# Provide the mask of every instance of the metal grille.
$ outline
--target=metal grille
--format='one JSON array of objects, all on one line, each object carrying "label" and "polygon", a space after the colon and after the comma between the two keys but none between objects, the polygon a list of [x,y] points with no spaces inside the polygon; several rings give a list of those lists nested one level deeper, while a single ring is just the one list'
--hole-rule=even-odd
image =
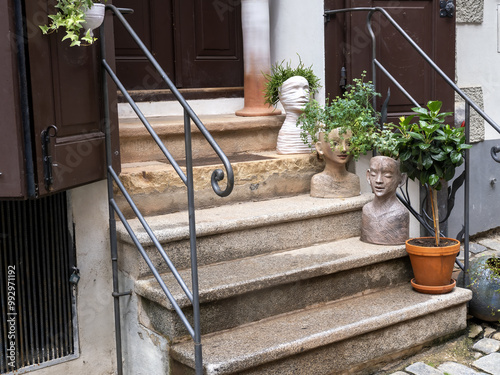
[{"label": "metal grille", "polygon": [[69,280],[74,262],[73,249],[68,222],[66,194],[61,193],[49,197],[26,201],[0,201],[0,352],[0,370],[2,374],[21,369],[18,373],[28,370],[33,366],[39,369],[42,364],[49,364],[71,355],[75,352],[74,328],[73,324],[74,294]]}]

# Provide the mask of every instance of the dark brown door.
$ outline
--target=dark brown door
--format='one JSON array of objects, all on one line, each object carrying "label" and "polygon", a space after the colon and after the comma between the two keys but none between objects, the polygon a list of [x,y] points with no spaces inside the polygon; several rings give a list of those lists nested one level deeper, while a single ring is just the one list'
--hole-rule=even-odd
[{"label": "dark brown door", "polygon": [[[397,1],[375,0],[326,0],[324,9],[331,9],[347,7],[382,7],[387,11],[437,65],[453,80],[455,73],[455,18],[440,18],[439,0],[403,0]],[[388,23],[382,14],[376,13],[373,17],[372,25],[376,33],[376,57],[384,66],[403,86],[420,105],[424,105],[430,100],[443,100],[445,110],[453,112],[454,102],[453,90],[429,66],[406,41],[392,25]],[[368,77],[372,77],[371,66],[371,43],[366,24],[367,12],[353,12],[332,18],[325,27],[327,79],[326,86],[328,92],[334,96],[340,92],[340,69],[345,66],[348,80],[360,76],[363,70],[368,71]],[[381,71],[377,68],[377,90],[384,96],[379,102],[379,108],[390,86],[389,119],[393,120],[401,114],[407,113],[412,104],[403,94]]]},{"label": "dark brown door", "polygon": [[[0,138],[0,197],[18,198],[26,195],[26,176],[24,142],[19,99],[19,75],[15,41],[4,37],[0,42],[0,95],[1,107],[0,111],[2,119],[0,127],[2,134]],[[14,10],[10,2],[0,2],[0,35],[15,35]]]},{"label": "dark brown door", "polygon": [[[61,42],[62,34],[56,33],[46,36],[41,33],[37,25],[28,21],[35,19],[43,22],[40,16],[53,12],[54,1],[40,2],[26,1],[26,7],[31,95],[32,107],[32,135],[38,192],[40,196],[106,178],[104,122],[103,117],[104,104],[101,89],[101,69],[99,55],[99,43],[84,47],[69,47],[68,41]],[[50,128],[51,136],[45,155],[42,149],[42,132]],[[52,171],[53,181],[49,184],[46,178],[49,167]],[[52,159],[49,166],[43,160],[47,153]],[[112,24],[107,19],[108,31],[112,32]],[[113,125],[116,125],[116,113],[112,113]],[[119,157],[117,148],[114,157]],[[113,66],[112,54],[110,60]]]},{"label": "dark brown door", "polygon": [[[238,87],[243,85],[242,37],[241,32],[241,6],[239,1],[226,0],[115,0],[115,5],[134,9],[134,13],[125,17],[174,83],[179,88],[230,87]],[[116,21],[115,26],[117,68],[119,76],[127,89],[147,90],[165,88],[166,86],[159,77],[121,25]]]}]

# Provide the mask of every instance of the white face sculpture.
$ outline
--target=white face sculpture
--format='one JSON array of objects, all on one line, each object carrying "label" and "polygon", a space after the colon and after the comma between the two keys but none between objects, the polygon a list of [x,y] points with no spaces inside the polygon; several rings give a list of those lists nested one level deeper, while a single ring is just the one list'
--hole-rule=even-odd
[{"label": "white face sculpture", "polygon": [[309,88],[308,81],[304,77],[300,76],[294,76],[285,81],[281,87],[280,96],[280,101],[285,109],[286,112],[291,112],[296,111],[302,112],[305,106],[308,102],[310,97],[309,92]]}]

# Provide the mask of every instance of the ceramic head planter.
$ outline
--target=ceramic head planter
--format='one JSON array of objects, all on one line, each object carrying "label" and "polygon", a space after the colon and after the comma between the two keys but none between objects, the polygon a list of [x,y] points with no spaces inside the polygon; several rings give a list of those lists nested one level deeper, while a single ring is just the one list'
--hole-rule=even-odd
[{"label": "ceramic head planter", "polygon": [[406,182],[406,175],[400,172],[400,162],[390,157],[384,156],[376,156],[371,158],[369,168],[366,175],[374,196],[374,200],[364,206],[362,212],[361,241],[370,243],[388,245],[404,244],[409,237],[409,211],[401,204],[396,196],[396,190]]},{"label": "ceramic head planter", "polygon": [[297,124],[297,120],[304,110],[305,105],[309,102],[310,97],[308,80],[301,76],[293,76],[285,81],[279,90],[279,98],[286,112],[286,116],[283,124],[279,132],[277,142],[277,154],[284,154],[311,153],[311,151],[308,145],[304,144],[300,136],[301,131]]},{"label": "ceramic head planter", "polygon": [[325,133],[320,133],[317,141],[315,145],[318,156],[325,160],[325,167],[324,171],[314,175],[311,180],[311,190],[310,194],[312,197],[325,198],[346,198],[360,195],[360,184],[359,177],[355,174],[348,171],[346,166],[351,157],[348,153],[349,149],[349,143],[352,133],[348,131],[342,134],[339,128],[331,130],[326,139]]}]

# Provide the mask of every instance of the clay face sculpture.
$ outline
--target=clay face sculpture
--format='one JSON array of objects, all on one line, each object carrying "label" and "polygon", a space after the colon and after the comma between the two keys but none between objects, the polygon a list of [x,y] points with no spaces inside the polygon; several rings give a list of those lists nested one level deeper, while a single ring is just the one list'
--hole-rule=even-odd
[{"label": "clay face sculpture", "polygon": [[362,216],[361,241],[377,244],[391,245],[404,244],[409,237],[409,213],[405,207],[400,203],[396,196],[396,189],[406,181],[406,176],[401,174],[398,161],[386,156],[376,156],[371,159],[370,163],[370,167],[367,173],[367,179],[375,196],[373,201],[363,206]]},{"label": "clay face sculpture", "polygon": [[[320,134],[319,139],[315,146],[319,156],[325,160],[325,167],[324,171],[313,176],[311,180],[311,191],[310,195],[313,197],[326,198],[346,198],[360,195],[360,186],[359,177],[355,174],[347,171],[346,166],[351,157],[347,154],[349,147],[349,139],[352,135],[349,131],[341,135],[338,129],[333,129],[328,136],[328,140],[325,140],[324,134]],[[333,145],[329,142],[332,141]]]},{"label": "clay face sculpture", "polygon": [[277,146],[277,154],[284,154],[311,153],[310,148],[302,140],[300,136],[300,130],[297,126],[298,117],[302,114],[304,107],[309,102],[309,85],[307,79],[301,76],[295,76],[286,80],[281,87],[279,97],[282,105],[286,112],[286,117],[278,135]]}]

